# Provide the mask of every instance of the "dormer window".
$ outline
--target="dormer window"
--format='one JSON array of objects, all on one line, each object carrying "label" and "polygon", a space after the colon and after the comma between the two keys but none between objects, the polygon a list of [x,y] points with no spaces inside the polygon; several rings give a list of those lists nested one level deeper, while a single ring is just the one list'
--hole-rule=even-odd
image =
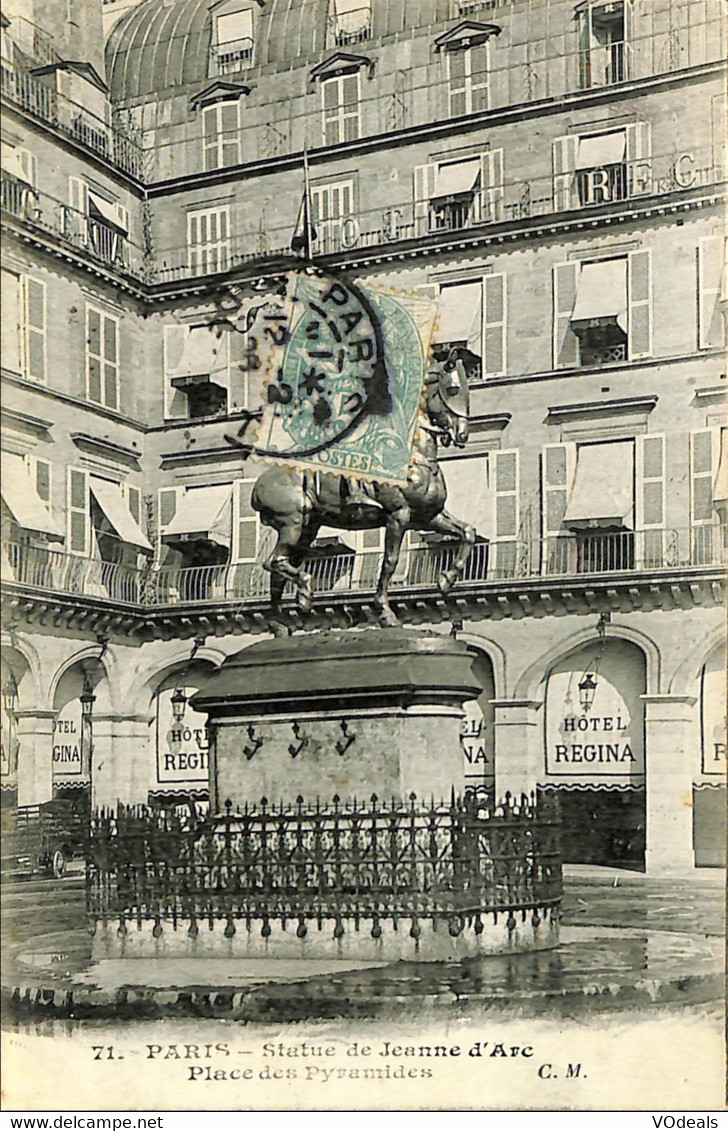
[{"label": "dormer window", "polygon": [[450,116],[455,117],[487,110],[489,106],[490,38],[500,34],[500,26],[465,19],[459,25],[435,39],[435,51],[444,52],[447,66]]},{"label": "dormer window", "polygon": [[631,76],[631,39],[632,7],[631,0],[620,0],[610,3],[600,3],[596,0],[587,0],[576,9],[575,18],[578,24],[579,44],[579,86],[583,89],[591,87],[610,85],[628,80]]},{"label": "dormer window", "polygon": [[329,33],[328,38],[330,47],[345,46],[368,40],[371,35],[372,0],[330,0],[329,11]]},{"label": "dormer window", "polygon": [[211,48],[210,74],[228,74],[237,72],[249,65],[253,59],[254,37],[254,28],[253,9],[249,6],[228,3],[220,6],[213,15],[213,36]]},{"label": "dormer window", "polygon": [[367,56],[338,51],[312,69],[310,76],[311,81],[320,81],[321,89],[322,123],[323,144],[328,146],[356,140],[361,136],[360,81],[361,70],[365,67],[371,79],[375,62]]}]

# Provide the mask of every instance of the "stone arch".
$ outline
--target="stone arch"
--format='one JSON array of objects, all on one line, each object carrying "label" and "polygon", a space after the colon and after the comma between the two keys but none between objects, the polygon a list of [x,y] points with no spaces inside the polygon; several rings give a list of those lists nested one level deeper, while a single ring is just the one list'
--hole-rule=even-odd
[{"label": "stone arch", "polygon": [[490,660],[493,670],[495,689],[495,698],[503,698],[506,693],[506,654],[502,647],[490,639],[471,632],[458,632],[457,639],[468,646],[469,650],[476,649],[486,655]]},{"label": "stone arch", "polygon": [[41,663],[39,654],[30,641],[19,637],[15,634],[2,633],[1,643],[3,659],[13,670],[20,689],[21,683],[10,658],[10,653],[14,652],[18,654],[26,665],[26,670],[23,674],[22,679],[27,680],[30,686],[27,695],[23,695],[23,699],[32,699],[33,705],[43,709],[46,703],[41,703],[43,682],[41,675]]},{"label": "stone arch", "polygon": [[[165,679],[173,673],[179,672],[190,663],[191,647],[177,647],[174,652],[150,662],[136,674],[129,690],[130,701],[135,702],[148,690],[151,699]],[[220,647],[204,645],[195,653],[194,661],[205,661],[217,668],[227,657],[228,653]]]},{"label": "stone arch", "polygon": [[[48,694],[48,704],[50,709],[59,710],[64,704],[58,700],[66,695],[71,696],[76,689],[75,683],[83,683],[84,673],[88,675],[93,690],[99,700],[97,709],[112,711],[115,707],[114,685],[119,683],[111,678],[118,669],[110,652],[100,655],[100,647],[96,642],[85,646],[64,661],[57,669],[50,683]],[[69,676],[76,677],[69,680]]]},{"label": "stone arch", "polygon": [[702,669],[708,661],[719,648],[726,645],[726,632],[723,625],[718,625],[704,636],[696,646],[682,661],[673,675],[669,687],[669,693],[677,695],[694,695]]},{"label": "stone arch", "polygon": [[[528,666],[518,679],[513,695],[513,699],[541,700],[543,694],[542,685],[544,685],[552,668],[585,645],[597,641],[596,626],[577,630],[555,644]],[[617,638],[631,642],[641,649],[645,656],[646,672],[646,694],[656,694],[660,687],[660,655],[658,647],[652,639],[642,632],[626,626],[611,622],[607,625],[606,634],[607,640]]]}]

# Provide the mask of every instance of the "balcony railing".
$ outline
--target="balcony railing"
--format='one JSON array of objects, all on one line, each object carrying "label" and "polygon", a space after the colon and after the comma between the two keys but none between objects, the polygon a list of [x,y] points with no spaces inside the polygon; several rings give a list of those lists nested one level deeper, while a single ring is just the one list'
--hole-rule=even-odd
[{"label": "balcony railing", "polygon": [[141,604],[143,572],[135,567],[126,566],[97,559],[90,559],[61,551],[19,543],[5,543],[9,567],[9,577],[3,569],[3,579],[34,589],[39,589],[86,597],[106,599],[118,603],[136,605]]},{"label": "balcony railing", "polygon": [[212,73],[223,74],[233,73],[252,60],[254,43],[252,38],[248,37],[217,44],[211,46],[212,66]]},{"label": "balcony railing", "polygon": [[[625,201],[684,194],[724,184],[728,178],[724,151],[705,148],[667,154],[655,154],[625,163],[624,176],[612,180],[605,191],[594,192],[586,185],[583,172],[527,178],[505,178],[502,184],[478,190],[454,200],[395,198],[379,208],[363,208],[347,215],[315,222],[317,237],[312,246],[313,255],[329,255],[382,246],[401,241],[475,229],[485,225],[529,220],[571,212],[586,213]],[[286,224],[246,229],[241,225],[224,243],[224,254],[209,255],[199,246],[158,248],[151,271],[154,281],[163,282],[191,276],[201,276],[237,267],[264,254],[288,252],[295,225],[295,214]]]},{"label": "balcony railing", "polygon": [[93,259],[115,270],[140,278],[143,273],[143,259],[141,250],[117,230],[4,173],[0,179],[0,201],[2,209],[40,233],[56,237],[89,255]]},{"label": "balcony railing", "polygon": [[135,141],[117,127],[110,125],[26,71],[3,67],[0,71],[0,92],[4,98],[18,106],[32,116],[45,122],[131,175],[140,178],[142,173],[142,151]]},{"label": "balcony railing", "polygon": [[[567,578],[649,574],[693,568],[720,568],[725,565],[728,530],[724,526],[708,525],[689,529],[570,534],[532,541],[518,540],[476,544],[458,585]],[[162,607],[203,603],[243,603],[269,597],[269,576],[260,563],[237,563],[207,566],[142,570],[21,543],[7,545],[9,570],[4,579],[30,588],[77,594],[147,607]],[[374,591],[382,560],[378,550],[319,557],[307,564],[315,593],[337,595]],[[416,590],[437,592],[437,580],[441,572],[451,566],[454,552],[452,544],[420,545],[405,550],[391,586],[394,591]]]}]

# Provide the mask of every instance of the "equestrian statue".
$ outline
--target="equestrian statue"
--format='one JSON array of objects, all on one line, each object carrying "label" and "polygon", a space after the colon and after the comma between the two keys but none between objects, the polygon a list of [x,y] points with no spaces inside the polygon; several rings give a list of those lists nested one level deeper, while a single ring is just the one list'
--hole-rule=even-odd
[{"label": "equestrian statue", "polygon": [[447,488],[437,459],[438,445],[464,447],[468,434],[469,392],[466,371],[455,348],[432,355],[425,382],[406,486],[347,480],[334,473],[304,471],[277,464],[268,466],[259,476],[252,492],[252,504],[264,524],[277,531],[277,542],[263,566],[270,572],[271,606],[278,611],[287,582],[294,584],[299,608],[309,609],[312,599],[311,577],[303,566],[321,526],[353,531],[385,528],[385,549],[375,597],[381,625],[396,626],[399,621],[389,602],[388,587],[397,566],[404,536],[408,530],[430,532],[454,540],[456,548],[452,564],[437,578],[440,591],[446,595],[464,568],[475,540],[475,528],[446,512]]}]

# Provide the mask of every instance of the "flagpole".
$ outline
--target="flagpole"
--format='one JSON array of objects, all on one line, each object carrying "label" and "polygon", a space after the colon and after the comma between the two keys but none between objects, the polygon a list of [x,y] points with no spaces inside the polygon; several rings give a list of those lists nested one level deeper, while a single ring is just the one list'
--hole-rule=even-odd
[{"label": "flagpole", "polygon": [[304,232],[304,245],[305,257],[310,260],[311,256],[310,206],[310,193],[309,172],[307,146],[304,145],[303,157],[304,169],[304,199],[303,210]]}]

